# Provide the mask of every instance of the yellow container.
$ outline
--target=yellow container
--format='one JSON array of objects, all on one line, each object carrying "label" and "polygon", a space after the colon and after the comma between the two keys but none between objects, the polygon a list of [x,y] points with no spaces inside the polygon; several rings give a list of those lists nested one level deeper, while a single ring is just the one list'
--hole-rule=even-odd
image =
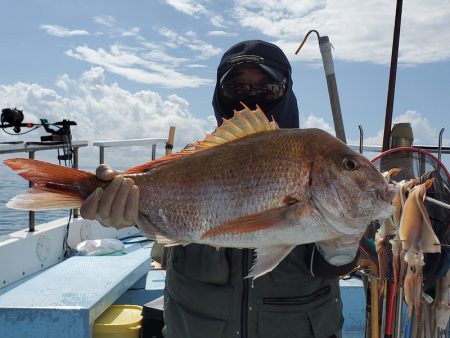
[{"label": "yellow container", "polygon": [[112,305],[99,316],[94,323],[93,338],[139,338],[141,333],[142,307],[135,305]]}]

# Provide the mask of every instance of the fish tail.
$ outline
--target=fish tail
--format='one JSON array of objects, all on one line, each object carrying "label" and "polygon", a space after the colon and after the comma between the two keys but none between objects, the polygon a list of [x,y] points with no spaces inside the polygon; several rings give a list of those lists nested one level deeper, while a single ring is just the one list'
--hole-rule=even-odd
[{"label": "fish tail", "polygon": [[19,174],[23,178],[33,183],[33,187],[25,193],[14,197],[5,205],[9,208],[23,210],[31,210],[35,211],[44,210],[52,210],[70,208],[79,208],[86,197],[96,188],[95,184],[85,184],[87,182],[95,180],[95,175],[91,173],[84,171],[37,160],[21,158],[6,159],[4,163]]}]

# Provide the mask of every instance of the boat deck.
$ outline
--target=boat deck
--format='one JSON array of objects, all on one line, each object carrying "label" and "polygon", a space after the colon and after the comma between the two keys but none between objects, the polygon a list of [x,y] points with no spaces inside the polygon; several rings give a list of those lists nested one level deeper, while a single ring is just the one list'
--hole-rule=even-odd
[{"label": "boat deck", "polygon": [[[142,278],[147,276],[150,269],[150,245],[133,244],[126,247],[124,253],[107,256],[78,256],[72,257],[48,269],[12,284],[0,290],[0,337],[15,337],[71,337],[88,338],[92,336],[92,330],[95,319],[137,282]],[[157,296],[149,297],[148,301]]]}]

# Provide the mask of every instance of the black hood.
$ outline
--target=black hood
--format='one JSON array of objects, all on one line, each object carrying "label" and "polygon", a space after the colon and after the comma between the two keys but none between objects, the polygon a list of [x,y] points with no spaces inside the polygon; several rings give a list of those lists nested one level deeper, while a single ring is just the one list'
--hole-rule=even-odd
[{"label": "black hood", "polygon": [[299,128],[299,116],[297,102],[296,98],[292,90],[291,66],[287,58],[280,48],[273,44],[259,40],[247,40],[239,43],[231,47],[223,56],[217,70],[217,79],[212,103],[217,121],[218,125],[222,125],[223,117],[230,117],[233,112],[226,112],[222,111],[219,95],[220,80],[234,67],[239,64],[246,63],[253,63],[267,73],[271,72],[273,77],[279,74],[283,74],[287,80],[285,94],[269,111],[264,111],[269,118],[272,116],[281,128]]}]

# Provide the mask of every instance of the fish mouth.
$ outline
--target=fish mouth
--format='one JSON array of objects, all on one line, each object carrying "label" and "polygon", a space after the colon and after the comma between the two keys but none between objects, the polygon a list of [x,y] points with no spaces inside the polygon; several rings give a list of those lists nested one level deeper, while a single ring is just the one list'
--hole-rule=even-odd
[{"label": "fish mouth", "polygon": [[375,190],[376,196],[381,200],[388,203],[391,203],[397,192],[398,188],[394,185],[386,182],[386,184],[382,185],[382,186]]},{"label": "fish mouth", "polygon": [[[367,167],[365,168],[369,169],[367,173],[368,176],[374,174],[379,177],[375,182],[373,182],[365,189],[364,190],[368,192],[376,192],[380,190],[387,189],[387,186],[393,185],[391,183],[387,182],[387,180],[380,174],[379,170],[372,166],[370,168]],[[391,201],[393,197],[394,196],[392,196]]]}]

